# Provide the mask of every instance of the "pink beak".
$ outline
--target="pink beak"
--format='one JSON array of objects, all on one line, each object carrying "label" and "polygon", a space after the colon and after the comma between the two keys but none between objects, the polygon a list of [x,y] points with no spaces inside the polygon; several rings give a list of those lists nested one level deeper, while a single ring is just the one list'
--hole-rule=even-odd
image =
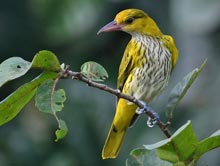
[{"label": "pink beak", "polygon": [[122,25],[119,25],[115,22],[117,21],[113,21],[109,23],[100,29],[97,33],[97,35],[98,35],[103,32],[119,31],[120,31],[122,27]]}]

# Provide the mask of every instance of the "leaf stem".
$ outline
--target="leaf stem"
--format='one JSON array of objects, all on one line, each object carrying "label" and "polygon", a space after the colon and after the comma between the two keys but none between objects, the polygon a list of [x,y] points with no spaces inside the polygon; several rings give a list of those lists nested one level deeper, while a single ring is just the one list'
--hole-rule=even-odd
[{"label": "leaf stem", "polygon": [[53,98],[56,86],[57,86],[59,79],[60,81],[61,76],[59,74],[58,76],[55,80],[52,88],[50,100],[51,100],[50,104],[51,102],[51,109],[56,120],[58,124],[58,127],[61,128],[61,125],[58,117],[57,116],[56,111],[54,111],[53,106]]}]

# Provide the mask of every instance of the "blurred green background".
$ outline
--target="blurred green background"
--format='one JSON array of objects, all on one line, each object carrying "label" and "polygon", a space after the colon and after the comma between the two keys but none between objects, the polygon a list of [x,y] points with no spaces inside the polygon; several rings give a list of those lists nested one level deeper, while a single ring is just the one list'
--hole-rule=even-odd
[{"label": "blurred green background", "polygon": [[[176,111],[171,129],[173,132],[190,119],[199,139],[205,138],[220,128],[220,111],[219,107],[220,101],[220,46],[220,0],[203,1],[195,0],[140,0],[136,1],[128,0],[62,0],[16,0],[1,1],[0,10],[0,63],[11,56],[19,56],[30,61],[37,52],[44,49],[53,51],[58,57],[60,61],[71,65],[72,70],[78,71],[82,63],[91,60],[101,64],[108,70],[110,78],[105,83],[115,88],[119,63],[126,45],[131,37],[123,32],[108,33],[97,36],[97,30],[113,19],[116,13],[123,9],[130,8],[139,8],[144,10],[152,16],[165,34],[171,34],[175,39],[179,52],[179,61],[172,75],[169,86],[160,98],[151,105],[154,109],[160,111],[161,118],[165,120],[163,111],[167,101],[167,95],[173,86],[185,75],[203,62],[206,57],[209,61],[201,74],[182,101]],[[15,119],[0,128],[0,166],[85,166],[90,165],[120,166],[125,165],[125,161],[132,149],[164,139],[164,136],[157,127],[149,129],[146,125],[146,117],[141,117],[134,127],[128,131],[119,158],[112,160],[101,160],[101,151],[115,111],[115,97],[107,93],[89,87],[77,81],[63,80],[59,84],[59,88],[64,88],[67,93],[67,99],[64,110],[58,115],[67,122],[69,129],[68,135],[62,140],[57,143],[54,142],[54,132],[57,128],[56,120],[51,116],[41,113],[36,109],[33,101],[26,106]],[[24,76],[5,85],[0,90],[0,99],[3,99],[19,86],[35,77],[39,71],[33,71]],[[220,149],[215,149],[202,157],[198,165],[220,165]]]}]

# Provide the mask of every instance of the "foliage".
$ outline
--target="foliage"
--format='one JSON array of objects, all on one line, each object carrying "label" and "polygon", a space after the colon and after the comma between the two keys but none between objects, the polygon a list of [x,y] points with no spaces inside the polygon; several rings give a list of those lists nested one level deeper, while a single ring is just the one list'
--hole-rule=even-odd
[{"label": "foliage", "polygon": [[35,94],[36,92],[37,87],[46,80],[49,79],[56,77],[57,76],[53,73],[49,72],[44,72],[38,77],[32,81],[20,87],[13,93],[4,100],[0,102],[0,125],[2,125],[13,119],[19,112],[31,99]]},{"label": "foliage", "polygon": [[[51,79],[55,79],[57,76],[57,71],[61,70],[60,69],[60,65],[59,62],[57,58],[52,52],[44,50],[45,51],[41,51],[35,55],[32,62],[30,62],[26,61],[21,58],[17,57],[13,57],[6,60],[0,65],[0,75],[1,81],[0,79],[1,85],[2,85],[9,81],[17,78],[22,76],[32,68],[38,68],[44,71],[41,74],[33,80],[32,81],[27,83],[20,87],[13,93],[5,99],[0,103],[0,125],[2,125],[8,122],[14,118],[20,111],[32,98],[35,95],[38,88],[41,85],[46,81]],[[56,92],[56,96],[58,96],[57,94]]]},{"label": "foliage", "polygon": [[186,75],[181,82],[177,83],[175,87],[172,90],[168,98],[168,102],[166,112],[167,117],[170,119],[172,119],[173,115],[173,113],[178,104],[182,98],[183,98],[187,91],[195,80],[201,71],[204,67],[207,61],[207,58],[200,67],[195,69]]},{"label": "foliage", "polygon": [[19,77],[20,77],[26,73],[31,67],[31,63],[22,59],[23,58],[17,57],[13,57],[6,60],[0,64],[0,87],[9,81],[10,81]]},{"label": "foliage", "polygon": [[[192,125],[190,121],[188,121],[188,122],[178,129],[170,138],[166,139],[154,144],[150,145],[144,145],[144,149],[137,149],[131,152],[132,157],[134,158],[127,160],[128,165],[135,162],[140,164],[136,164],[141,166],[140,162],[141,163],[145,163],[147,165],[148,162],[144,162],[147,158],[151,158],[151,160],[159,161],[162,163],[159,165],[164,165],[158,158],[158,157],[163,160],[168,161],[174,165],[191,166],[195,165],[199,158],[205,153],[211,150],[212,149],[220,147],[220,134],[219,130],[213,134],[209,137],[199,142],[193,130]],[[157,155],[148,152],[151,151],[155,150]]]},{"label": "foliage", "polygon": [[53,80],[48,79],[39,86],[36,93],[35,97],[35,101],[36,105],[41,112],[48,113],[54,115],[54,116],[57,121],[59,129],[55,133],[57,138],[56,141],[63,138],[67,133],[68,131],[65,121],[62,120],[58,118],[56,113],[62,111],[63,107],[64,107],[63,103],[64,103],[66,99],[65,92],[63,89],[60,89],[55,91],[54,89],[55,81]]},{"label": "foliage", "polygon": [[[67,125],[64,120],[58,118],[57,113],[58,112],[62,111],[66,98],[64,89],[55,90],[56,84],[59,78],[59,72],[64,69],[64,64],[60,65],[60,63],[55,55],[51,51],[43,50],[36,54],[31,62],[26,61],[19,57],[13,57],[6,60],[0,64],[0,86],[4,85],[7,82],[20,77],[26,73],[32,68],[37,68],[43,71],[42,74],[30,82],[20,87],[12,94],[0,103],[0,126],[8,122],[13,119],[28,102],[35,96],[35,102],[38,109],[42,112],[52,114],[56,119],[58,124],[58,128],[55,133],[56,137],[56,141],[65,137],[68,131]],[[103,81],[108,78],[108,74],[104,67],[97,63],[91,61],[83,64],[81,68],[81,73],[90,80],[95,81]]]}]

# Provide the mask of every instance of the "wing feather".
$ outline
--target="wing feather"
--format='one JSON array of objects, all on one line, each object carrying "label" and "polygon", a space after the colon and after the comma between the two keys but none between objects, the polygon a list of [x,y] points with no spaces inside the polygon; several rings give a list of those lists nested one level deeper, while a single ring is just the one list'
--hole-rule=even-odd
[{"label": "wing feather", "polygon": [[126,49],[122,58],[121,63],[120,65],[118,74],[117,87],[121,92],[127,79],[130,73],[133,68],[132,56],[129,52],[131,51],[129,51],[131,48],[131,41],[130,41],[126,48]]},{"label": "wing feather", "polygon": [[172,36],[166,35],[163,36],[164,41],[166,44],[166,45],[172,54],[172,69],[174,68],[178,59],[178,51],[175,44],[174,39],[173,40]]}]

